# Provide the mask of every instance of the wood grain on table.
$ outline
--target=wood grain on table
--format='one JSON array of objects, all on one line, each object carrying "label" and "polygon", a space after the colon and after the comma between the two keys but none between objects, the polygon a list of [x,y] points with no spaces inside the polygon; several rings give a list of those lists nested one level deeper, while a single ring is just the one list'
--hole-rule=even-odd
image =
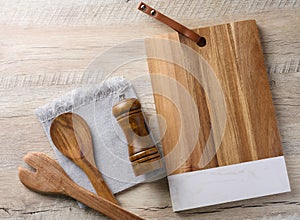
[{"label": "wood grain on table", "polygon": [[[172,30],[135,9],[139,1],[75,1],[66,0],[60,1],[38,0],[21,2],[16,0],[6,1],[0,0],[0,113],[0,162],[0,218],[25,219],[106,219],[93,210],[81,210],[73,200],[63,197],[48,197],[31,192],[20,183],[17,176],[17,166],[23,165],[22,158],[29,151],[41,151],[54,157],[53,152],[41,126],[34,114],[34,109],[49,102],[70,90],[79,86],[82,81],[83,73],[87,67],[99,54],[116,45],[129,40],[148,37],[154,34],[163,34]],[[200,27],[239,20],[256,19],[259,29],[274,104],[292,189],[291,193],[248,200],[187,211],[173,214],[166,179],[138,186],[117,195],[121,206],[147,219],[246,219],[267,219],[275,216],[300,218],[300,110],[300,94],[299,90],[300,80],[300,12],[299,1],[269,0],[242,1],[238,0],[222,1],[198,1],[194,0],[184,1],[158,1],[150,0],[148,4],[191,28]],[[155,113],[153,97],[145,94],[151,90],[149,77],[134,80],[134,85],[140,97],[148,118]],[[147,73],[147,64],[144,60],[133,62],[120,68],[115,74],[123,73],[131,79],[141,72]]]}]

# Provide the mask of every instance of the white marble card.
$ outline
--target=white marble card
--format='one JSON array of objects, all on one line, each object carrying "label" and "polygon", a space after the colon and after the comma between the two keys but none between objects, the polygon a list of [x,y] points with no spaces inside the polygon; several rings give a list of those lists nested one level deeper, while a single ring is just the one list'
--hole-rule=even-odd
[{"label": "white marble card", "polygon": [[173,211],[180,211],[200,207],[208,206],[223,203],[241,200],[286,192],[290,192],[290,187],[284,156],[277,157],[259,160],[237,164],[203,170],[168,176],[169,186],[173,208]]}]

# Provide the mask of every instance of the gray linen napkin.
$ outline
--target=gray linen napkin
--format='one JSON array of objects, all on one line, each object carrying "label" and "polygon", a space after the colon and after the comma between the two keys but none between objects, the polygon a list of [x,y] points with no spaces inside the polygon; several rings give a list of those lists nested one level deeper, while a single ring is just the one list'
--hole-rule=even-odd
[{"label": "gray linen napkin", "polygon": [[96,86],[76,89],[66,94],[62,97],[50,103],[35,110],[35,114],[39,119],[55,153],[60,164],[69,176],[79,185],[95,193],[95,191],[85,173],[80,168],[67,158],[56,148],[51,139],[50,134],[50,126],[54,118],[60,114],[67,112],[73,112],[78,114],[86,121],[89,126],[93,140],[95,161],[98,168],[102,174],[104,179],[113,193],[117,193],[121,191],[143,182],[161,178],[165,175],[165,170],[162,168],[137,177],[134,174],[129,160],[126,139],[112,113],[112,107],[119,98],[119,94],[124,94],[126,98],[137,98],[136,94],[129,81],[121,77],[113,77]]}]

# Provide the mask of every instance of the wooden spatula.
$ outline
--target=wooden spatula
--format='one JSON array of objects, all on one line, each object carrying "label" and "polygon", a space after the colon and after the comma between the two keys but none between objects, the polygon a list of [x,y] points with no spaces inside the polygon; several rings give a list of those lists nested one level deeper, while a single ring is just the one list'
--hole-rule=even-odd
[{"label": "wooden spatula", "polygon": [[92,193],[73,182],[60,166],[58,163],[48,156],[44,154],[39,152],[34,153],[30,153],[25,156],[24,160],[28,165],[32,166],[35,170],[34,172],[26,169],[22,167],[19,167],[19,178],[23,184],[27,187],[32,190],[40,193],[53,194],[61,194],[69,196],[113,219],[120,219],[137,220],[144,219],[124,209],[119,206],[108,201],[97,195]]},{"label": "wooden spatula", "polygon": [[89,128],[86,122],[78,115],[74,113],[64,113],[55,118],[52,123],[50,129],[50,134],[53,142],[57,148],[60,152],[71,160],[83,170],[87,175],[95,189],[97,194],[110,201],[116,204],[118,204],[116,199],[103,179],[101,174],[96,167],[94,159],[93,151],[93,147],[92,140]]}]

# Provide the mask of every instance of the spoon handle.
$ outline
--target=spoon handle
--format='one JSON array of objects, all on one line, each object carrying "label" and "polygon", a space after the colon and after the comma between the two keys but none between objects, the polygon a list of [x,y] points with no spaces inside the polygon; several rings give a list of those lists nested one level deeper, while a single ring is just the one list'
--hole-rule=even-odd
[{"label": "spoon handle", "polygon": [[111,202],[117,205],[118,205],[118,202],[105,182],[101,174],[97,168],[85,158],[84,159],[83,157],[81,162],[85,164],[82,166],[81,166],[83,170],[86,174],[90,180],[92,184],[98,195]]}]

